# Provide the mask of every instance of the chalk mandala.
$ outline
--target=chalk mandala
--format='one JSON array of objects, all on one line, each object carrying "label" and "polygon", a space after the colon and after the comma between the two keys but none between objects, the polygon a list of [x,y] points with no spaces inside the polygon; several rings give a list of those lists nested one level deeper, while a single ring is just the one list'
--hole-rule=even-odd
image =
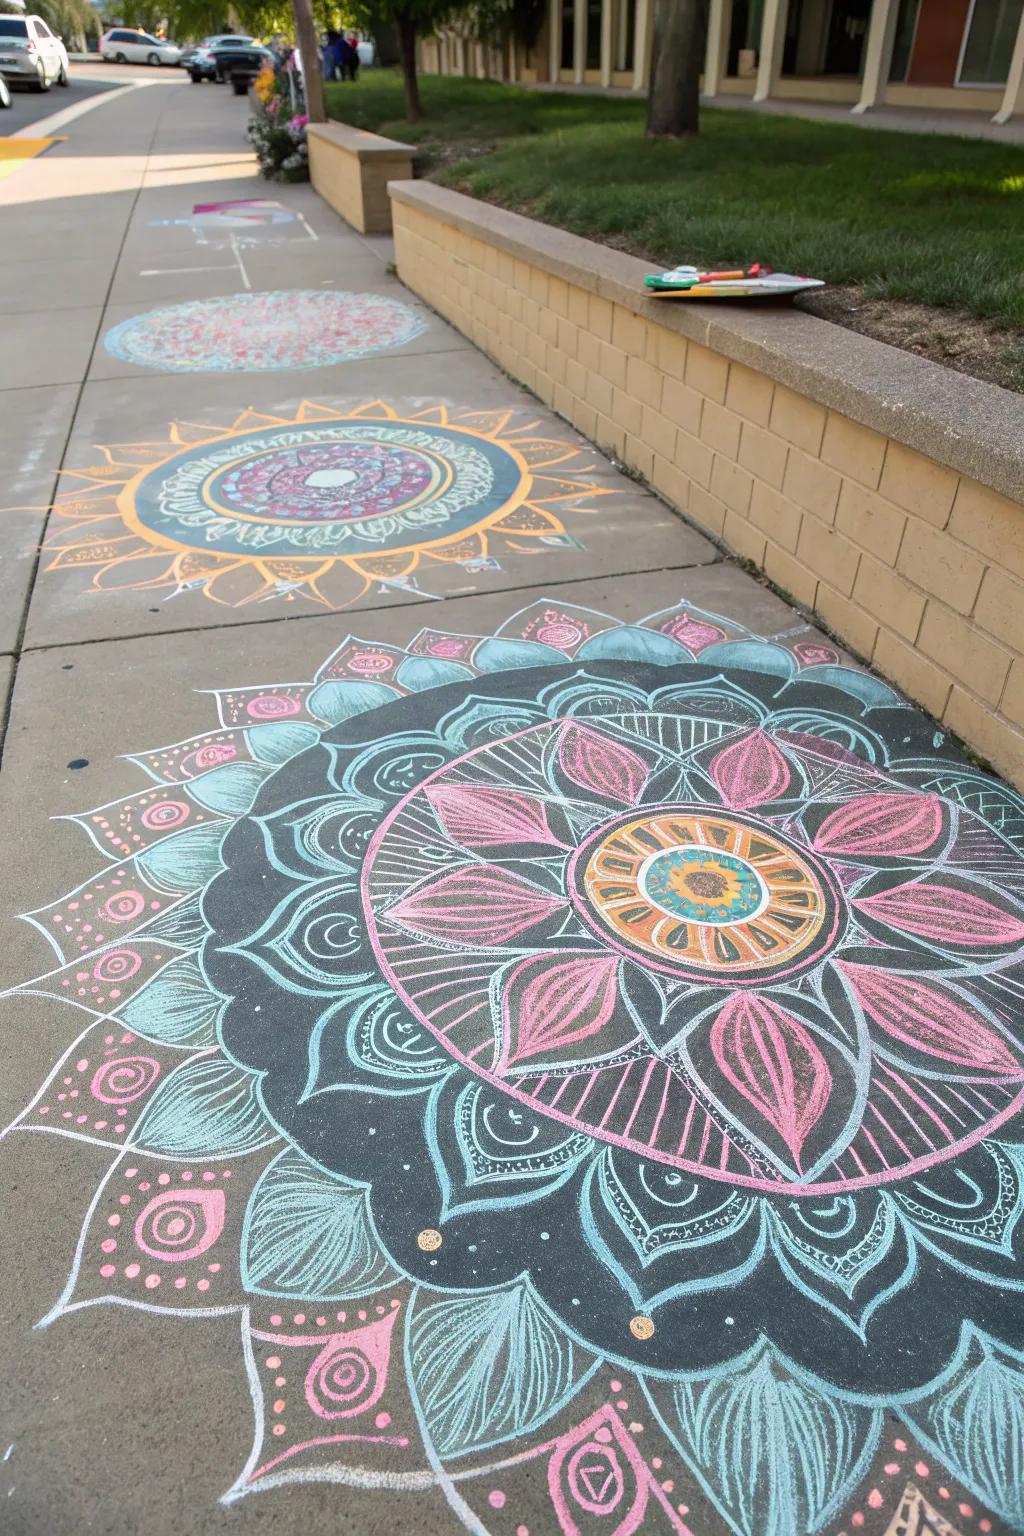
[{"label": "chalk mandala", "polygon": [[425,321],[414,307],[386,296],[320,289],[236,294],[176,304],[134,316],[113,327],[103,338],[107,353],[121,361],[170,372],[269,372],[323,367],[364,358],[408,343],[425,330]]},{"label": "chalk mandala", "polygon": [[[348,637],[310,682],[222,690],[214,729],[133,757],[149,787],[78,818],[108,863],[97,877],[29,917],[59,953],[58,968],[17,990],[66,1007],[69,1047],[10,1130],[55,1133],[112,1149],[61,1298],[44,1322],[98,1303],[188,1316],[238,1312],[256,1422],[252,1453],[225,1500],[294,1480],[441,1492],[468,1530],[521,1534],[524,1500],[547,1486],[550,1531],[799,1533],[871,1524],[892,1534],[1024,1528],[1024,1009],[1024,800],[976,768],[892,691],[801,631],[767,641],[685,603],[630,625],[570,604],[533,603],[490,637],[423,629],[406,648]],[[362,455],[343,457],[355,501],[415,502],[430,474],[417,449],[385,483]],[[243,458],[248,498],[281,474],[287,490],[304,444],[273,444]],[[318,526],[316,489],[303,478],[282,498],[283,522]]]},{"label": "chalk mandala", "polygon": [[610,493],[585,478],[589,455],[569,443],[538,435],[537,423],[501,412],[452,411],[438,405],[405,417],[378,401],[342,412],[305,403],[292,419],[246,411],[227,428],[175,423],[166,443],[107,446],[100,463],[70,474],[76,485],[53,506],[56,516],[47,569],[92,568],[94,589],[200,590],[228,607],[278,599],[339,607],[357,601],[376,585],[408,588],[431,563],[491,568],[500,552],[534,552],[576,542],[559,514]]}]

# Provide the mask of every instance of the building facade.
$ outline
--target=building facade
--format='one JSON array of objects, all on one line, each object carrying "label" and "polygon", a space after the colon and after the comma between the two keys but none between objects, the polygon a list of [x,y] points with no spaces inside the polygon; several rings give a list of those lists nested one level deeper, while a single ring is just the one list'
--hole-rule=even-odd
[{"label": "building facade", "polygon": [[[1001,123],[1024,112],[1024,0],[710,0],[703,81],[704,95],[840,103],[859,113],[881,105],[984,111]],[[488,48],[449,32],[422,44],[422,67],[428,71],[530,82],[559,82],[644,90],[649,82],[654,0],[549,0],[545,21],[535,46],[527,51],[513,42],[501,49]]]}]

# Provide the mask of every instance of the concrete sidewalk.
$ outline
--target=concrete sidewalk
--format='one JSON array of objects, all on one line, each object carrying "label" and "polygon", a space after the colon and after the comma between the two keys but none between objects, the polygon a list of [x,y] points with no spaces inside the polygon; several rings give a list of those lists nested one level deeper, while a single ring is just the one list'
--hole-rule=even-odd
[{"label": "concrete sidewalk", "polygon": [[[0,1529],[18,1534],[485,1530],[503,1536],[603,1530],[700,1533],[858,1528],[944,1531],[998,1528],[1014,1492],[934,1428],[966,1305],[1008,1352],[1017,1326],[983,1282],[1011,1284],[1013,1157],[1002,1153],[1003,1244],[965,1279],[937,1236],[910,1292],[916,1239],[882,1184],[962,1152],[976,1181],[982,1134],[1016,1115],[1021,984],[1010,1008],[968,970],[962,934],[940,965],[888,893],[952,820],[942,797],[979,821],[973,840],[943,831],[946,875],[993,971],[1020,928],[1021,878],[982,820],[1024,816],[1017,796],[963,763],[941,734],[412,298],[391,274],[389,242],[354,235],[306,187],[260,182],[245,144],[245,102],[184,83],[114,95],[67,127],[65,140],[0,183],[5,252],[0,365],[0,665],[8,706],[3,762],[2,1079],[3,1246],[5,1397],[0,1414]],[[860,871],[870,867],[862,971],[912,949],[911,971],[955,977],[964,1023],[959,1132],[913,1124],[865,1181],[871,1210],[845,1195],[862,1257],[820,1213],[810,1259],[784,1186],[834,1207],[864,1148],[850,1128],[866,1105],[870,1006],[829,980],[793,987],[764,1026],[796,1087],[737,1077],[746,1046],[693,1047],[692,1072],[714,1074],[674,1123],[680,1010],[750,983],[737,946],[777,898],[759,859],[798,885],[809,912],[772,933],[794,970],[830,966]],[[653,859],[685,857],[647,938],[625,936],[617,847],[627,810],[653,847],[635,880],[647,892]],[[660,948],[673,911],[713,936],[728,900],[737,938],[683,957]],[[852,832],[839,874],[823,861],[850,799],[862,794],[879,826]],[[731,1435],[753,1444],[763,1415],[778,1439],[723,1475]],[[812,1439],[822,1487],[802,1476],[793,1429]],[[781,1265],[764,1281],[757,1255],[769,1232]]]}]

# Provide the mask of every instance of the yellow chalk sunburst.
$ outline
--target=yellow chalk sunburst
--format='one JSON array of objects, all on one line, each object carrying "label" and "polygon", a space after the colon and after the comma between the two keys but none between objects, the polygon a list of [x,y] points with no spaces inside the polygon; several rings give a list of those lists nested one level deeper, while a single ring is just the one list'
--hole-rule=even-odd
[{"label": "yellow chalk sunburst", "polygon": [[200,590],[216,602],[235,608],[270,598],[307,599],[331,609],[357,602],[377,583],[415,590],[416,574],[428,563],[475,565],[503,554],[578,544],[559,514],[586,515],[587,502],[610,491],[586,478],[586,450],[547,435],[542,424],[512,410],[468,411],[437,405],[405,414],[376,399],[347,410],[303,402],[293,416],[245,410],[226,427],[175,421],[165,440],[102,446],[100,463],[63,473],[77,484],[55,502],[46,570],[92,569],[92,590]]}]

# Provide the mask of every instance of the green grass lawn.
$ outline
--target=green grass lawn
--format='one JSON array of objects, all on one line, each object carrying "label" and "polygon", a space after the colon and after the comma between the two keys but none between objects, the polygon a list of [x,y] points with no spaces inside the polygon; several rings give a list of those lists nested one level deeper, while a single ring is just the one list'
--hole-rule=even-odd
[{"label": "green grass lawn", "polygon": [[692,142],[647,142],[643,136],[644,103],[620,97],[535,92],[483,81],[428,77],[422,81],[424,117],[414,129],[404,122],[398,73],[365,71],[358,85],[338,84],[327,88],[331,115],[420,146],[421,173],[471,194],[669,265],[683,260],[732,266],[756,261],[855,287],[867,299],[899,300],[963,310],[1003,326],[1024,327],[1024,148],[947,136],[913,135],[738,111],[705,110],[700,137]]}]

